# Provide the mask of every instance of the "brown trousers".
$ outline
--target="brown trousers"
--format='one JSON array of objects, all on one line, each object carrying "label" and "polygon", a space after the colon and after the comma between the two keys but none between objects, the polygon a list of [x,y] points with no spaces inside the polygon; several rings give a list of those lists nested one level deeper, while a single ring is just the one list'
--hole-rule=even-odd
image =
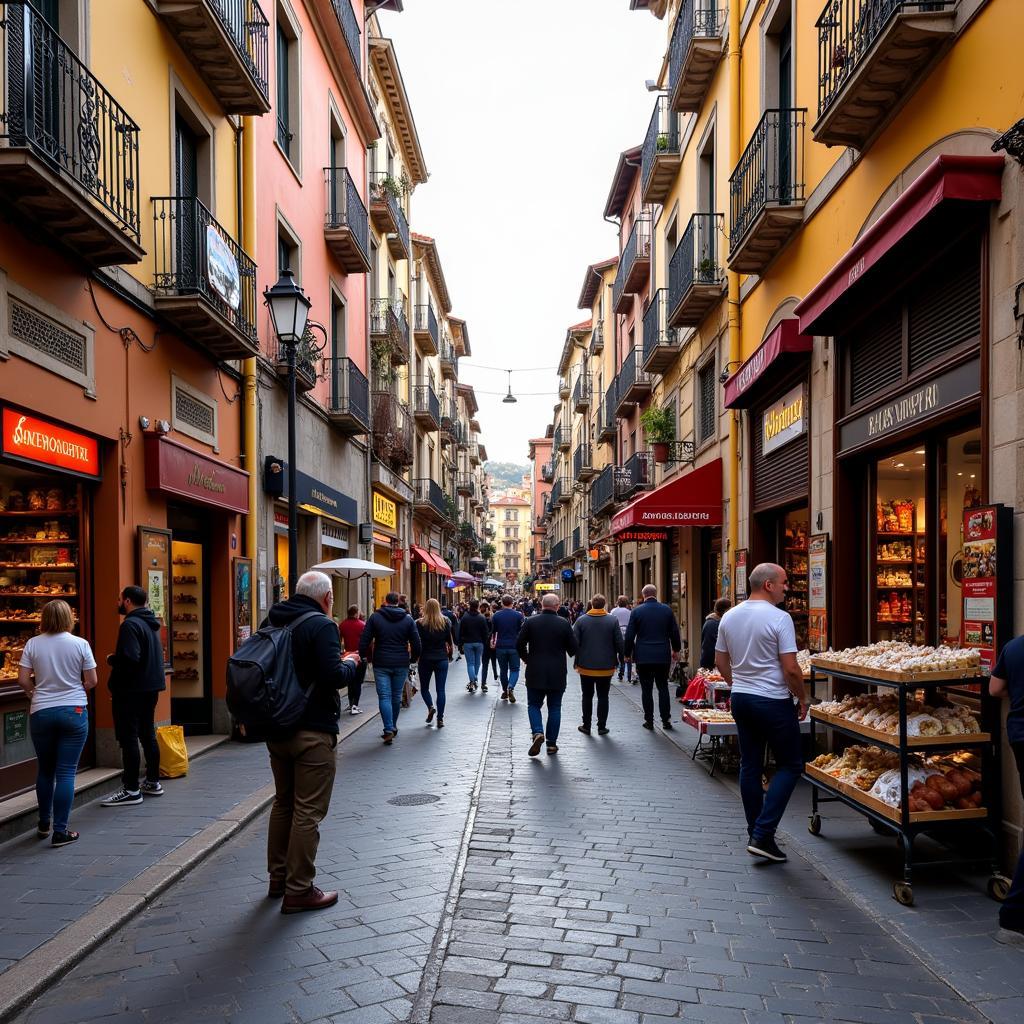
[{"label": "brown trousers", "polygon": [[337,737],[328,733],[301,730],[287,740],[267,742],[276,793],[270,816],[268,840],[268,872],[272,880],[284,880],[288,895],[299,895],[308,891],[315,877],[315,860],[319,842],[319,824],[328,813],[336,771],[336,755]]}]

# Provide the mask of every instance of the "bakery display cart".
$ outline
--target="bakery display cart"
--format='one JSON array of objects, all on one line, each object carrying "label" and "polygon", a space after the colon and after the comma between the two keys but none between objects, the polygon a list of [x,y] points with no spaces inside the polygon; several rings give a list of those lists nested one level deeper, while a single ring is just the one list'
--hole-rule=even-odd
[{"label": "bakery display cart", "polygon": [[[821,804],[838,801],[866,816],[875,830],[884,834],[895,833],[904,853],[903,877],[893,883],[893,897],[904,906],[914,905],[913,882],[916,868],[985,863],[991,872],[987,887],[990,897],[1001,901],[1008,889],[1010,881],[998,872],[997,849],[1000,807],[999,702],[987,694],[987,678],[978,668],[952,671],[894,671],[867,668],[817,657],[812,660],[809,684],[811,701],[815,700],[817,683],[827,679],[866,688],[881,688],[895,691],[898,711],[898,730],[892,734],[812,708],[809,716],[813,748],[818,728],[830,730],[897,755],[900,780],[899,805],[895,806],[808,763],[803,777],[812,785],[812,810],[808,831],[818,836],[822,829]],[[910,762],[914,755],[932,757],[966,751],[975,753],[981,759],[981,805],[963,809],[911,810]],[[910,735],[908,729],[908,705],[917,690],[933,700],[937,690],[966,692],[980,701],[980,732],[966,734]],[[913,842],[925,833],[949,849],[949,857],[939,860],[917,860]],[[973,829],[987,839],[987,851],[957,855],[949,845]]]}]

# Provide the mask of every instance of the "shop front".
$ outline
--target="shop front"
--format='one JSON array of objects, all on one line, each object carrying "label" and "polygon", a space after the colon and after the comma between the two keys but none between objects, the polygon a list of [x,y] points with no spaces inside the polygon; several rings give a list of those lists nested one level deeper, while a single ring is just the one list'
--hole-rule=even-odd
[{"label": "shop front", "polygon": [[[35,778],[35,757],[29,734],[29,701],[17,683],[18,667],[25,642],[38,631],[42,606],[57,598],[68,602],[76,618],[76,632],[92,642],[92,492],[101,480],[101,441],[93,436],[22,409],[4,405],[0,407],[0,716],[4,722],[0,738],[0,799],[29,787]],[[91,767],[95,762],[95,741],[92,727],[80,766]],[[96,716],[90,714],[91,728]]]},{"label": "shop front", "polygon": [[[374,487],[372,491],[373,550],[372,559],[376,564],[392,569],[397,573],[401,567],[402,555],[398,531],[399,521],[398,502]],[[385,595],[396,586],[398,575],[373,580],[373,608],[379,607],[384,603]]]}]

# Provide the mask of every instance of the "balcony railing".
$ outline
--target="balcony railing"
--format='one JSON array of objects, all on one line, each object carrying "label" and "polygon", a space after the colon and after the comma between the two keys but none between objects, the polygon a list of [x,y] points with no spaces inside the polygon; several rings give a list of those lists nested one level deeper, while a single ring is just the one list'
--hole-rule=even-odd
[{"label": "balcony railing", "polygon": [[662,373],[671,365],[681,350],[680,332],[668,325],[668,290],[663,288],[656,292],[643,320],[643,370],[652,373]]},{"label": "balcony railing", "polygon": [[439,350],[439,327],[436,315],[431,304],[422,304],[415,307],[415,334],[417,342],[421,344],[421,348],[429,355],[436,355]]},{"label": "balcony railing", "polygon": [[594,515],[599,515],[611,508],[615,501],[615,467],[610,464],[602,469],[592,482],[590,491],[592,511]]},{"label": "balcony railing", "polygon": [[589,374],[585,373],[580,373],[577,377],[573,388],[572,403],[575,412],[582,412],[590,408],[591,396],[591,379]]},{"label": "balcony railing", "polygon": [[449,516],[448,507],[448,501],[441,486],[434,479],[424,478],[419,478],[412,481],[414,507],[426,510],[432,513],[434,518],[441,522],[447,521]]},{"label": "balcony railing", "polygon": [[416,421],[427,431],[435,431],[439,429],[440,423],[440,402],[432,382],[423,381],[414,385],[413,390],[413,408]]},{"label": "balcony railing", "polygon": [[572,481],[565,469],[560,468],[556,484],[559,488],[557,501],[564,505],[571,502],[573,492],[572,485]]},{"label": "balcony railing", "polygon": [[648,217],[642,216],[635,221],[620,256],[617,273],[613,286],[613,307],[616,313],[625,313],[630,309],[631,296],[641,290],[649,275],[651,251],[651,223]]},{"label": "balcony railing", "polygon": [[556,564],[562,561],[566,560],[566,545],[564,540],[552,544],[550,547],[550,561]]},{"label": "balcony railing", "polygon": [[439,362],[442,378],[453,381],[457,379],[458,363],[454,343],[446,329],[441,334],[439,346]]},{"label": "balcony railing", "polygon": [[616,382],[617,410],[630,405],[634,405],[650,394],[653,384],[650,375],[639,367],[638,351],[635,347],[629,351],[623,361]]},{"label": "balcony railing", "polygon": [[542,482],[547,483],[551,483],[554,478],[554,468],[552,462],[546,462],[542,464],[540,474]]},{"label": "balcony railing", "polygon": [[761,273],[802,223],[805,198],[804,165],[804,135],[806,109],[802,108],[768,109],[762,117],[730,178],[730,269],[743,273]]},{"label": "balcony railing", "polygon": [[595,474],[593,452],[589,443],[582,443],[576,447],[573,457],[573,472],[576,479],[583,481],[588,480]]},{"label": "balcony railing", "polygon": [[572,555],[576,556],[582,553],[584,549],[584,537],[580,526],[576,526],[573,530],[570,550]]},{"label": "balcony railing", "polygon": [[256,310],[256,264],[215,219],[203,203],[195,197],[154,197],[154,298],[159,311],[196,340],[203,342],[216,358],[240,358],[255,354],[257,349]]},{"label": "balcony railing", "polygon": [[407,405],[389,391],[375,391],[372,395],[372,447],[377,459],[395,469],[400,470],[412,465],[414,452],[414,436],[413,421]]},{"label": "balcony railing", "polygon": [[[323,364],[323,358],[318,346],[316,336],[311,329],[307,327],[306,334],[295,349],[296,388],[299,393],[308,392],[314,388],[320,376],[320,369]],[[287,381],[289,369],[289,346],[279,342],[277,350],[276,365],[279,376]]]},{"label": "balcony railing", "polygon": [[639,491],[649,489],[653,484],[653,476],[652,461],[650,453],[644,451],[635,453],[627,459],[624,465],[617,468],[617,497],[624,500],[629,498]]},{"label": "balcony railing", "polygon": [[678,115],[672,110],[667,96],[662,95],[657,98],[642,150],[641,167],[642,198],[645,203],[662,203],[667,198],[676,177],[680,163],[680,141],[678,125]]},{"label": "balcony railing", "polygon": [[593,324],[589,346],[589,355],[593,357],[602,353],[604,346],[603,320],[598,319]]},{"label": "balcony railing", "polygon": [[723,53],[723,39],[728,11],[725,7],[719,9],[702,7],[697,0],[684,0],[673,31],[670,47],[669,94],[673,110],[684,112],[698,112]]},{"label": "balcony railing", "polygon": [[[0,83],[0,191],[8,201],[16,202],[33,222],[43,226],[93,266],[138,262],[141,258],[139,196],[139,127],[33,6],[8,1],[0,27],[0,59],[3,79]],[[29,151],[28,161],[18,150]]]},{"label": "balcony railing", "polygon": [[370,174],[370,193],[371,213],[378,228],[386,233],[389,250],[396,259],[408,259],[411,254],[409,225],[400,199],[403,193],[403,185],[386,172],[377,171]]},{"label": "balcony railing", "polygon": [[344,36],[348,50],[357,70],[362,74],[361,53],[361,32],[358,19],[353,8],[350,0],[331,0],[333,6]]},{"label": "balcony railing", "polygon": [[616,419],[617,399],[617,381],[614,377],[606,390],[599,417],[598,430],[598,439],[602,441],[614,441],[617,433]]},{"label": "balcony railing", "polygon": [[720,258],[720,238],[724,232],[724,214],[698,213],[692,216],[670,260],[669,275],[669,311],[668,324],[673,327],[698,325],[709,311],[720,300],[725,284],[725,273]]},{"label": "balcony railing", "polygon": [[474,466],[479,466],[482,460],[481,459],[480,445],[477,443],[470,443],[469,447],[468,456],[470,464]]},{"label": "balcony railing", "polygon": [[562,480],[559,478],[554,480],[549,496],[548,511],[553,512],[555,506],[560,503],[562,488]]},{"label": "balcony railing", "polygon": [[383,298],[374,298],[371,302],[370,316],[371,336],[388,341],[392,362],[403,365],[408,363],[410,354],[408,322],[406,317],[404,296],[393,299]]},{"label": "balcony railing", "polygon": [[367,209],[347,168],[324,168],[327,197],[325,228],[325,241],[347,273],[366,273],[370,271],[369,221]]},{"label": "balcony railing", "polygon": [[369,386],[367,378],[349,357],[337,357],[325,360],[330,382],[328,413],[330,421],[342,431],[351,434],[362,434],[368,432],[370,425]]},{"label": "balcony railing", "polygon": [[558,451],[568,451],[571,445],[571,440],[569,432],[565,427],[557,426],[553,432],[553,450]]},{"label": "balcony railing", "polygon": [[813,128],[813,138],[827,145],[848,145],[861,150],[886,120],[890,112],[913,91],[934,56],[954,35],[957,0],[828,0],[816,24],[818,32],[818,119]]}]

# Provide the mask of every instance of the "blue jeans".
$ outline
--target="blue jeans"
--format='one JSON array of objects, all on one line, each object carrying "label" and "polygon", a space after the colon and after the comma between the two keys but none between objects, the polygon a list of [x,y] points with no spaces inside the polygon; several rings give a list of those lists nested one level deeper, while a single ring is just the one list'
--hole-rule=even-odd
[{"label": "blue jeans", "polygon": [[502,690],[513,690],[518,680],[520,671],[520,658],[515,648],[497,648],[496,655],[500,673],[500,678]]},{"label": "blue jeans", "polygon": [[469,682],[476,683],[479,677],[484,647],[483,643],[477,642],[471,642],[464,645],[464,651],[467,663],[467,667]]},{"label": "blue jeans", "polygon": [[54,832],[66,832],[74,795],[74,783],[78,763],[88,735],[88,713],[85,706],[64,706],[40,710],[30,715],[30,732],[38,763],[36,787],[40,823],[47,824],[52,820]]},{"label": "blue jeans", "polygon": [[[804,767],[798,710],[789,698],[777,699],[742,693],[732,693],[731,707],[737,728],[741,759],[739,778],[741,795],[750,835],[756,842],[773,837]],[[766,748],[770,749],[777,769],[765,794],[761,785]]]},{"label": "blue jeans", "polygon": [[435,660],[420,660],[418,667],[421,695],[428,708],[433,707],[430,690],[430,685],[432,674],[436,681],[437,701],[437,713],[439,718],[443,718],[446,704],[446,682],[449,666],[447,658]]},{"label": "blue jeans", "polygon": [[[564,691],[552,692],[531,688],[527,684],[528,709],[529,722],[532,734],[545,733],[548,745],[556,744],[560,728],[561,708]],[[541,711],[546,698],[547,704],[547,727],[545,731]]]},{"label": "blue jeans", "polygon": [[397,724],[401,707],[404,685],[409,675],[409,670],[407,666],[394,667],[374,666],[374,674],[383,730],[389,732],[397,732]]},{"label": "blue jeans", "polygon": [[626,680],[632,682],[633,665],[632,661],[627,661],[623,658],[619,659],[618,673],[620,680],[625,675]]}]

